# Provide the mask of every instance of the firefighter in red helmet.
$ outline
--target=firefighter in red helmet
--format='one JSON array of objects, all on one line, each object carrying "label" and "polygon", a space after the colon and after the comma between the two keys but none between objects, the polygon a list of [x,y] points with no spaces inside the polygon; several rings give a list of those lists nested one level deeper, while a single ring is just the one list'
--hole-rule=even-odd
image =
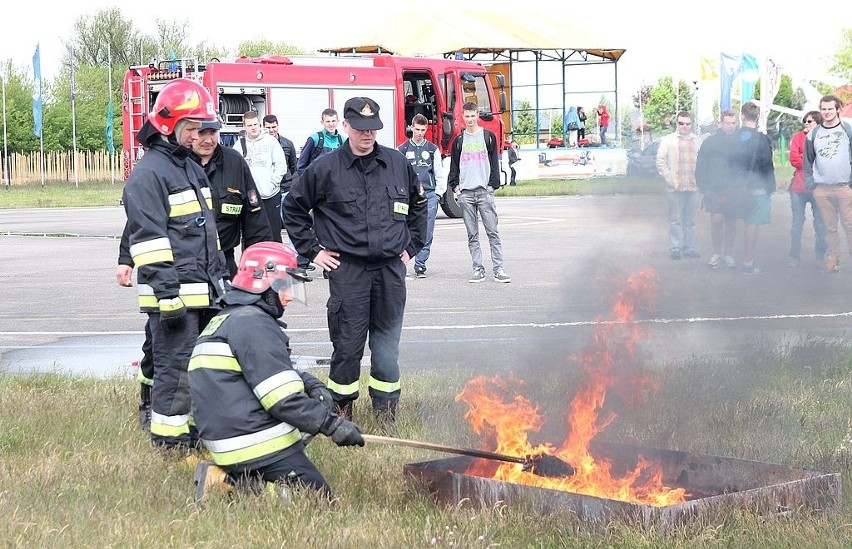
[{"label": "firefighter in red helmet", "polygon": [[140,310],[148,314],[154,363],[150,430],[152,443],[159,447],[188,450],[197,442],[190,425],[190,399],[187,372],[190,356],[200,331],[218,310],[218,301],[224,293],[225,261],[219,246],[208,180],[200,166],[192,159],[190,147],[196,139],[202,121],[215,119],[215,111],[210,93],[199,83],[186,79],[175,79],[162,89],[136,139],[147,149],[124,186],[123,199],[126,214],[130,256],[137,269],[137,284]]},{"label": "firefighter in red helmet", "polygon": [[301,485],[329,493],[327,482],[304,453],[303,435],[325,434],[339,446],[365,445],[358,426],[334,413],[332,396],[323,383],[309,373],[296,371],[291,364],[288,339],[278,319],[291,301],[305,302],[305,282],[311,280],[298,269],[297,255],[292,248],[276,242],[262,242],[249,247],[242,253],[237,273],[223,299],[224,309],[211,320],[198,339],[189,366],[192,412],[201,440],[213,459],[196,465],[196,501],[201,501],[209,488],[220,483],[255,486],[259,483],[279,483],[284,490],[289,486]]}]

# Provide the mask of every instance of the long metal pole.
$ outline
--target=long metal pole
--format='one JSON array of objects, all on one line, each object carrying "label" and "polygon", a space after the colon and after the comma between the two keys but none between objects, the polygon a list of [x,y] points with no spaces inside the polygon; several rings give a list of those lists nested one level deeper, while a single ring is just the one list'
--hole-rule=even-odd
[{"label": "long metal pole", "polygon": [[[112,103],[112,81],[111,58],[111,46],[109,41],[107,45],[108,49],[108,101]],[[111,184],[115,185],[114,156],[114,145],[111,143],[107,143],[107,148],[110,158],[110,166]],[[112,128],[112,120],[108,120],[107,123]],[[110,139],[112,139],[112,135],[110,135]]]},{"label": "long metal pole", "polygon": [[[3,144],[4,148],[3,159],[3,163],[4,183],[7,188],[10,188],[10,181],[8,155],[7,130],[6,105],[6,94],[5,92],[6,88],[7,72],[5,69],[2,82],[3,116]],[[8,70],[8,66],[3,68]]]},{"label": "long metal pole", "polygon": [[76,133],[75,101],[76,95],[74,76],[74,64],[73,45],[69,47],[70,74],[71,92],[72,122],[72,140],[73,158],[72,158],[74,174],[75,188],[79,188],[79,182],[77,160]]}]

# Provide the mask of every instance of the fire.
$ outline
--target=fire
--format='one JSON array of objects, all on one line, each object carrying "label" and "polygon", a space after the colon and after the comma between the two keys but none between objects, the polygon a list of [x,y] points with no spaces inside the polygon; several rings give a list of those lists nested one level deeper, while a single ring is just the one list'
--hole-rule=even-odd
[{"label": "fire", "polygon": [[[616,419],[615,412],[605,412],[607,392],[623,390],[622,398],[643,394],[654,387],[652,381],[640,373],[636,347],[645,335],[644,328],[632,321],[637,310],[650,308],[656,289],[654,270],[646,269],[630,275],[615,295],[611,320],[598,324],[591,343],[573,358],[583,369],[584,377],[572,401],[566,420],[570,429],[567,437],[559,448],[549,444],[531,445],[527,433],[540,431],[544,421],[537,405],[514,393],[523,385],[523,381],[511,376],[507,379],[478,377],[468,382],[456,400],[466,402],[469,408],[465,416],[476,433],[483,437],[483,446],[501,454],[524,457],[545,454],[553,455],[575,467],[575,475],[563,478],[550,478],[523,471],[519,464],[501,464],[493,475],[495,479],[521,484],[567,491],[610,499],[659,506],[685,501],[685,489],[665,487],[660,466],[640,457],[634,468],[626,472],[614,473],[608,460],[592,455],[589,447],[592,440]],[[468,470],[469,474],[483,476],[484,471]]]}]

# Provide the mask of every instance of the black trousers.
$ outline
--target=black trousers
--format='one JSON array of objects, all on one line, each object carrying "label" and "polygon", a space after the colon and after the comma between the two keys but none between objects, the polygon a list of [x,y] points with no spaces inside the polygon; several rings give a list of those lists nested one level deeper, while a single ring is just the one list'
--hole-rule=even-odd
[{"label": "black trousers", "polygon": [[188,367],[192,352],[199,334],[218,310],[211,308],[205,309],[188,309],[185,321],[182,326],[176,329],[165,330],[160,322],[160,313],[149,313],[149,326],[151,331],[154,368],[153,374],[152,399],[151,440],[154,445],[168,447],[191,447],[195,442],[190,434],[189,421],[191,406],[188,378]]},{"label": "black trousers", "polygon": [[281,214],[281,193],[279,192],[269,198],[262,198],[262,207],[268,219],[270,227],[272,233],[272,237],[275,242],[282,242],[282,236],[281,232],[283,228]]},{"label": "black trousers", "polygon": [[391,401],[398,401],[401,391],[399,385],[399,343],[406,299],[405,264],[400,260],[393,260],[379,268],[355,264],[344,259],[338,268],[328,273],[330,292],[327,315],[330,338],[333,345],[328,384],[336,402],[342,405],[359,397],[358,387],[361,360],[368,337],[371,354],[369,392],[374,407],[386,409]]},{"label": "black trousers", "polygon": [[283,483],[293,487],[305,487],[317,490],[330,497],[331,493],[330,487],[320,472],[301,449],[300,450],[268,465],[239,473],[229,472],[234,484],[240,485],[243,480],[247,480],[249,485],[253,485],[258,480],[264,483]]}]

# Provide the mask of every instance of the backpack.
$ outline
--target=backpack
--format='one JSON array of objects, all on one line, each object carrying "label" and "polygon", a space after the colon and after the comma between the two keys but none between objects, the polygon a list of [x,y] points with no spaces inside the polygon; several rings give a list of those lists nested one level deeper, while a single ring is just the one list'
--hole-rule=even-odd
[{"label": "backpack", "polygon": [[315,145],[311,152],[310,161],[312,162],[318,158],[322,153],[324,145],[324,136],[323,132],[316,132],[315,136],[317,136]]}]

